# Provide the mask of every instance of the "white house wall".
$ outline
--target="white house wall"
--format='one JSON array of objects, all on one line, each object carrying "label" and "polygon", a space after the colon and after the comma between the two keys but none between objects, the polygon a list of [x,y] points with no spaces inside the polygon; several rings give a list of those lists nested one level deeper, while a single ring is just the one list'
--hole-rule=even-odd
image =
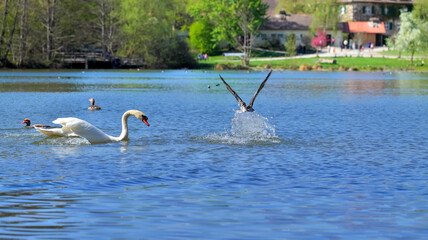
[{"label": "white house wall", "polygon": [[[296,37],[296,40],[295,45],[297,46],[300,44],[305,45],[302,41],[303,37],[306,35],[311,41],[315,36],[311,34],[309,30],[260,30],[260,34],[256,37],[255,42],[255,47],[259,47],[271,41],[279,41],[280,44],[285,44],[289,35],[293,33]],[[340,46],[340,42],[343,41],[343,35],[342,31],[338,30],[337,30],[335,34],[333,31],[327,31],[327,35],[328,34],[335,38],[335,46]]]}]

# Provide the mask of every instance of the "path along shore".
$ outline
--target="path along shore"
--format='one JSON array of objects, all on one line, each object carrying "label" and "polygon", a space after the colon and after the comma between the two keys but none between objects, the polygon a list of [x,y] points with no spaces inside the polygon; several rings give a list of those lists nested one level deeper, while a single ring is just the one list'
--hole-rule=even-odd
[{"label": "path along shore", "polygon": [[[321,50],[318,54],[318,56],[322,58],[327,57],[366,57],[389,58],[398,58],[398,55],[385,55],[381,52],[389,50],[387,47],[376,47],[373,49],[355,50],[349,49],[345,49],[341,50],[341,49],[336,47],[331,49],[325,48]],[[301,54],[291,57],[284,57],[262,58],[251,58],[251,61],[264,61],[281,60],[285,59],[304,58],[313,58],[317,56],[314,52],[313,54]],[[410,59],[410,56],[401,56],[401,58],[406,58]],[[421,58],[420,56],[414,56],[414,59]]]}]

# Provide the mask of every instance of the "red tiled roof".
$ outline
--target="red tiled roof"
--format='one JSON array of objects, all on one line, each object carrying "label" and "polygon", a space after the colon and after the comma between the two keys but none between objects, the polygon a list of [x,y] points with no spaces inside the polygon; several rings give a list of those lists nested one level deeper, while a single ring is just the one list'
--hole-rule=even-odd
[{"label": "red tiled roof", "polygon": [[364,33],[385,33],[385,26],[383,22],[379,23],[365,22],[346,22],[348,23],[344,23],[343,31],[349,33],[355,33],[359,32]]}]

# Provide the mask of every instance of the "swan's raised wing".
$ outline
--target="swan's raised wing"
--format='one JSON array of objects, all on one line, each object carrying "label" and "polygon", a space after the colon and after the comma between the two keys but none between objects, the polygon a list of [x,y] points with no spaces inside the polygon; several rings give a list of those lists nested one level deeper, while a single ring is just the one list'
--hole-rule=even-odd
[{"label": "swan's raised wing", "polygon": [[246,109],[246,105],[244,101],[242,101],[242,100],[239,96],[226,82],[222,77],[223,76],[219,75],[221,79],[226,86],[230,93],[235,97],[238,102],[239,105],[241,109]]},{"label": "swan's raised wing", "polygon": [[272,70],[271,70],[265,79],[261,84],[256,92],[253,96],[248,106],[249,108],[253,108],[252,107],[257,96],[260,92],[264,86],[266,82],[270,76],[272,72]]},{"label": "swan's raised wing", "polygon": [[91,143],[102,142],[106,142],[111,140],[111,137],[103,132],[99,129],[93,125],[86,121],[77,118],[71,117],[67,118],[59,118],[53,121],[53,123],[63,125],[62,129],[66,131],[70,131],[77,135],[86,139]]}]

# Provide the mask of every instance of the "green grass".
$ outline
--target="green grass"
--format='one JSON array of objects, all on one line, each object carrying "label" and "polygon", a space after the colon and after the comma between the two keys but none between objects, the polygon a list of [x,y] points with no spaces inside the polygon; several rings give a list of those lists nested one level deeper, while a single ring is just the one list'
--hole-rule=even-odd
[{"label": "green grass", "polygon": [[[397,50],[386,50],[388,51],[383,51],[380,53],[386,55],[391,56],[398,56],[398,54],[399,54]],[[428,56],[428,51],[421,51],[423,52],[418,51],[420,52],[415,52],[414,57],[419,57],[427,58]],[[409,52],[403,52],[402,51],[401,56],[406,56],[410,57],[411,55],[411,53]]]},{"label": "green grass", "polygon": [[[303,65],[309,66],[314,70],[345,71],[353,70],[354,71],[428,71],[428,58],[424,59],[425,65],[421,67],[421,59],[414,59],[414,63],[412,65],[409,59],[399,58],[401,59],[395,58],[392,59],[388,58],[372,58],[354,57],[326,58],[327,59],[335,59],[337,64],[323,63],[316,63],[320,58],[296,58],[277,60],[276,59],[265,61],[251,61],[248,69],[265,69],[288,70],[298,70]],[[243,69],[242,64],[239,58],[227,58],[223,56],[214,56],[203,62],[203,68],[220,70],[225,69]]]}]

